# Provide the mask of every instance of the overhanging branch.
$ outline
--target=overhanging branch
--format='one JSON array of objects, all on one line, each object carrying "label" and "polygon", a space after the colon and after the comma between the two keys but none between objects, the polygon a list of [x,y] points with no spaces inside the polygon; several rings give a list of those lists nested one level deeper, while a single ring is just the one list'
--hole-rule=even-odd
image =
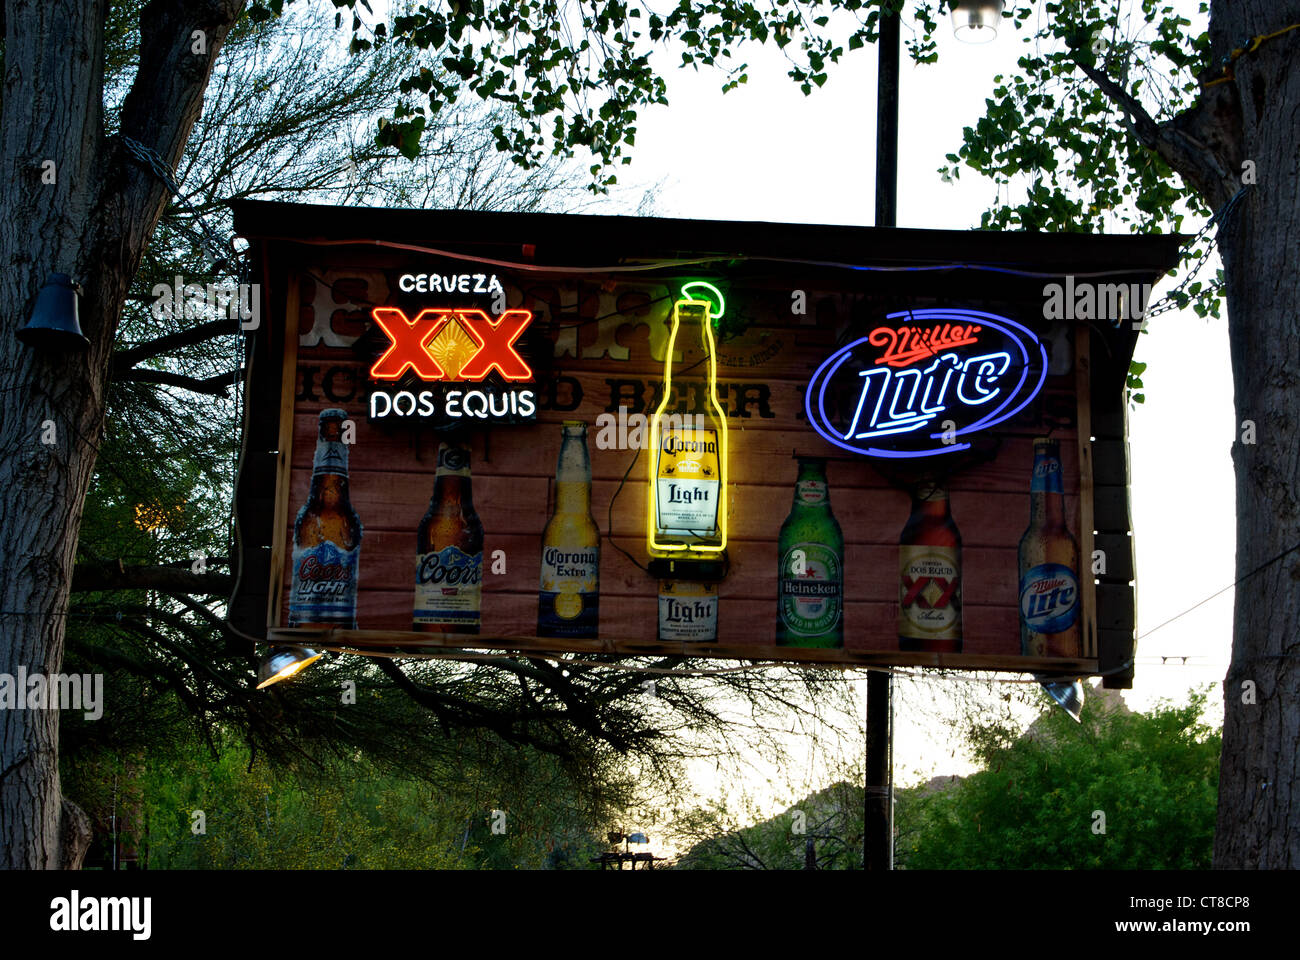
[{"label": "overhanging branch", "polygon": [[231,386],[240,382],[244,373],[242,369],[234,370],[205,379],[201,379],[159,370],[133,368],[115,376],[118,381],[151,383],[175,387],[196,393],[210,395],[225,395]]},{"label": "overhanging branch", "polygon": [[202,596],[228,596],[233,588],[233,577],[227,574],[211,573],[195,573],[190,569],[166,566],[124,566],[120,560],[103,563],[79,563],[74,568],[71,588],[73,592],[150,589],[170,593],[180,593]]}]

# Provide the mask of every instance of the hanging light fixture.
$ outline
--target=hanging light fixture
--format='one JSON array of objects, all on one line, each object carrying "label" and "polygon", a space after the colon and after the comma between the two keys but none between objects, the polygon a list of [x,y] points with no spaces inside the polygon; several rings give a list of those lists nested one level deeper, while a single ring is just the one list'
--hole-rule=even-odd
[{"label": "hanging light fixture", "polygon": [[78,300],[81,290],[66,273],[51,273],[39,292],[31,318],[25,326],[16,333],[17,338],[30,348],[49,353],[64,353],[87,350],[90,342],[79,327]]},{"label": "hanging light fixture", "polygon": [[974,44],[990,43],[996,37],[998,25],[1005,5],[1004,0],[948,0],[957,39]]},{"label": "hanging light fixture", "polygon": [[260,663],[257,676],[257,689],[263,689],[297,674],[324,654],[308,647],[290,646],[277,646],[272,648]]},{"label": "hanging light fixture", "polygon": [[1061,708],[1077,723],[1081,722],[1080,718],[1084,700],[1084,689],[1080,679],[1068,680],[1050,680],[1037,675],[1044,689]]}]

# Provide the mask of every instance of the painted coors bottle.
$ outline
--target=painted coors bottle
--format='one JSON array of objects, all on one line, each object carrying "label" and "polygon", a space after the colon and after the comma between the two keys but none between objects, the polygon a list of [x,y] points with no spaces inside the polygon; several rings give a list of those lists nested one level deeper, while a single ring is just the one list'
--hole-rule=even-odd
[{"label": "painted coors bottle", "polygon": [[1059,442],[1041,438],[1034,441],[1034,459],[1030,496],[1030,522],[1019,544],[1019,598],[1022,654],[1026,656],[1078,658],[1081,654],[1079,549],[1066,524]]},{"label": "painted coors bottle", "polygon": [[925,482],[914,489],[911,514],[900,536],[899,637],[900,650],[959,653],[962,649],[961,537],[952,517],[946,488],[938,482]]},{"label": "painted coors bottle", "polygon": [[319,432],[308,499],[297,515],[294,527],[288,626],[356,628],[357,583],[362,526],[349,500],[348,453],[341,437],[342,425],[349,417],[344,409],[330,408],[319,414]]},{"label": "painted coors bottle", "polygon": [[483,528],[473,505],[468,449],[445,443],[440,444],[433,492],[429,508],[418,529],[415,563],[415,598],[413,624],[416,631],[435,633],[478,633],[480,628]]}]

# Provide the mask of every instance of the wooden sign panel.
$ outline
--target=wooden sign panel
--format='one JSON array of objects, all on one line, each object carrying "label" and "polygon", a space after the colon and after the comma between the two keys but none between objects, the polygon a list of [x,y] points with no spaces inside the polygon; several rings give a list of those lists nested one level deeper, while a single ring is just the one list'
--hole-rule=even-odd
[{"label": "wooden sign panel", "polygon": [[[276,424],[274,461],[244,469],[240,509],[266,532],[264,633],[280,642],[329,642],[349,649],[487,648],[680,655],[838,663],[893,663],[1071,674],[1114,673],[1116,625],[1099,617],[1098,592],[1111,561],[1099,548],[1093,461],[1095,355],[1100,345],[1107,371],[1131,350],[1131,334],[1045,315],[1042,279],[964,267],[960,271],[902,273],[868,264],[790,263],[751,255],[685,265],[700,238],[684,232],[673,257],[651,258],[632,233],[612,237],[602,253],[552,246],[538,261],[557,223],[588,218],[512,217],[515,232],[489,249],[441,230],[419,246],[263,241],[264,327],[255,334],[249,442]],[[716,398],[726,421],[727,488],[720,495],[728,521],[725,576],[705,586],[666,584],[647,571],[647,509],[651,452],[646,426],[663,399],[666,364],[673,361],[666,411],[688,418],[708,411],[708,359],[692,336],[682,334],[668,354],[669,321],[683,284],[703,277],[726,294],[724,315],[716,322]],[[595,625],[584,636],[539,636],[545,530],[563,497],[572,497],[574,473],[556,483],[565,423],[585,425],[591,518],[596,542],[566,546],[587,579],[575,607]],[[481,522],[481,538],[443,555],[434,529],[440,445],[443,470]],[[843,539],[826,549],[780,544],[782,525],[801,504],[826,502]],[[705,641],[664,625],[666,597],[706,598]],[[360,528],[327,519],[342,470],[326,461],[342,450],[348,499]],[[423,605],[469,612],[441,618],[438,633],[416,623]],[[240,207],[246,235],[264,236],[262,203]],[[252,492],[250,468],[273,481],[274,497]],[[1106,416],[1113,420],[1121,388],[1107,379]],[[323,626],[312,610],[342,610],[341,620]]]}]

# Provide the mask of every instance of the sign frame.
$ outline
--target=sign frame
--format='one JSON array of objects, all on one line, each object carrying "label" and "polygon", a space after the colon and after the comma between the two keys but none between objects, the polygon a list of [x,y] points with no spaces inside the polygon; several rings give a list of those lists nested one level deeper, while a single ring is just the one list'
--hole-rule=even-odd
[{"label": "sign frame", "polygon": [[1081,575],[1084,656],[1074,659],[992,655],[684,643],[621,638],[583,640],[524,636],[447,636],[383,630],[290,628],[281,621],[294,442],[293,420],[298,361],[298,321],[301,311],[299,278],[309,273],[322,246],[374,252],[375,246],[463,253],[552,272],[608,261],[613,248],[630,264],[646,258],[807,260],[810,288],[820,270],[879,269],[884,286],[904,291],[914,271],[969,282],[979,303],[990,298],[999,275],[1042,286],[1076,276],[1117,271],[1121,279],[1148,284],[1177,263],[1182,236],[1115,237],[970,232],[537,214],[502,214],[345,208],[238,200],[234,207],[236,232],[251,241],[250,255],[261,273],[264,323],[247,341],[243,453],[235,500],[240,543],[237,583],[229,618],[240,632],[278,643],[302,643],[359,653],[398,649],[414,653],[473,648],[543,653],[567,652],[612,655],[675,655],[841,666],[901,666],[1032,672],[1062,676],[1101,675],[1105,687],[1131,687],[1135,612],[1131,525],[1129,517],[1125,376],[1138,333],[1130,324],[1074,323],[1073,328],[1081,566],[1100,548],[1109,562],[1097,576]]}]

